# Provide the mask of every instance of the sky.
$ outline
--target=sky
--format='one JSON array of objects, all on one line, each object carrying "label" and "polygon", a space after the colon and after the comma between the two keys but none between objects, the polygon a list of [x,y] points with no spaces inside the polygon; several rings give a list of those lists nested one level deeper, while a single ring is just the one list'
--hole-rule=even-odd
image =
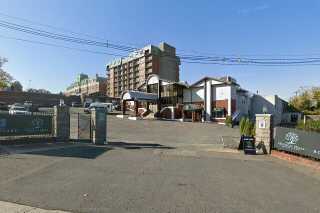
[{"label": "sky", "polygon": [[[164,41],[175,47],[178,53],[217,56],[230,55],[260,57],[265,56],[278,58],[298,55],[307,56],[320,56],[320,29],[319,25],[320,15],[320,1],[316,0],[271,0],[267,1],[251,0],[226,0],[222,1],[208,0],[193,1],[189,0],[180,1],[164,0],[159,1],[145,0],[38,0],[1,0],[0,19],[58,33],[68,34],[70,31],[80,33],[77,37],[87,38],[140,47],[150,44],[156,45]],[[9,30],[0,27],[0,57],[6,57],[9,61],[4,67],[13,77],[21,82],[25,88],[44,88],[54,92],[62,91],[75,80],[77,74],[85,73],[92,77],[96,74],[105,76],[106,64],[116,57],[108,55],[95,54],[67,49],[30,43],[4,38],[3,36],[19,38],[44,42],[71,47],[120,54],[114,50],[105,48],[84,46],[43,38]],[[275,67],[190,64],[182,63],[180,67],[180,80],[192,83],[205,76],[218,77],[228,75],[234,77],[243,88],[253,92],[259,91],[262,95],[276,94],[285,99],[291,98],[301,86],[320,86],[320,66],[287,66]],[[36,24],[8,17],[7,15],[29,20]],[[44,25],[56,26],[55,30]]]}]

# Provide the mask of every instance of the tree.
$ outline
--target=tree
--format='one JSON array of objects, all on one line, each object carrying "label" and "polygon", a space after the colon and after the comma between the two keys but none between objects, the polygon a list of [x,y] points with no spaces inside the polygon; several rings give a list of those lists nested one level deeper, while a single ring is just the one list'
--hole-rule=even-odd
[{"label": "tree", "polygon": [[314,87],[310,89],[308,89],[300,88],[297,92],[296,96],[292,97],[289,102],[290,106],[295,107],[293,108],[297,109],[306,113],[316,113],[320,111],[320,87]]},{"label": "tree", "polygon": [[315,104],[316,107],[319,111],[320,109],[320,87],[313,87],[312,90],[312,94]]},{"label": "tree", "polygon": [[5,63],[9,61],[5,58],[1,58],[0,56],[0,89],[8,88],[13,80],[13,78],[9,73],[4,71],[2,68]]},{"label": "tree", "polygon": [[11,86],[11,91],[20,92],[22,92],[23,88],[23,87],[19,81],[14,81],[13,83],[12,81],[10,88]]}]

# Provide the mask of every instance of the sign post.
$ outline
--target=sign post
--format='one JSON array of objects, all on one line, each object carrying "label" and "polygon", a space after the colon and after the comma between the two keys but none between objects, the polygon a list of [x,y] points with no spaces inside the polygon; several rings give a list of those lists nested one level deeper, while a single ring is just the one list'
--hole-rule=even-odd
[{"label": "sign post", "polygon": [[256,114],[256,137],[255,135],[256,141],[256,146],[258,150],[259,151],[260,151],[264,154],[270,154],[271,152],[271,147],[273,135],[273,131],[272,116],[271,114]]}]

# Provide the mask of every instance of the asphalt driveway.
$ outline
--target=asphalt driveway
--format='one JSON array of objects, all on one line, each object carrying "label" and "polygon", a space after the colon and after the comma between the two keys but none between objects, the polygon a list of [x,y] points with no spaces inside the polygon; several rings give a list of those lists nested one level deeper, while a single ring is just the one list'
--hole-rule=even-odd
[{"label": "asphalt driveway", "polygon": [[[109,119],[109,136],[112,143],[107,146],[95,146],[85,143],[49,144],[35,145],[31,147],[23,146],[15,146],[5,147],[11,155],[4,154],[0,155],[0,200],[18,203],[45,209],[56,209],[74,212],[160,212],[269,212],[320,212],[320,180],[319,173],[275,159],[269,156],[247,156],[237,153],[217,152],[202,148],[210,146],[211,138],[207,136],[198,141],[196,135],[192,134],[194,127],[191,123],[185,124],[164,122],[160,124],[168,127],[166,132],[162,129],[162,136],[154,135],[160,131],[154,129],[157,123],[152,121],[128,121],[114,120]],[[216,134],[220,136],[229,132],[221,132],[221,127],[203,125],[197,131],[209,131],[210,127],[220,129]],[[177,129],[176,125],[184,125]],[[184,137],[191,140],[183,140]],[[196,146],[197,141],[200,145]]]}]

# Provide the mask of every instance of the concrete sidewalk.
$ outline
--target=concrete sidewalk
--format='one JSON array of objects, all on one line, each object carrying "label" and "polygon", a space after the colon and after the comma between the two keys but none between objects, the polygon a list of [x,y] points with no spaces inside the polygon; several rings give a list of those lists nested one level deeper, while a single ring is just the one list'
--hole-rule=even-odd
[{"label": "concrete sidewalk", "polygon": [[34,207],[32,207],[24,205],[20,205],[18,204],[1,201],[0,202],[0,213],[37,213],[68,213],[68,212],[56,210],[46,210]]}]

